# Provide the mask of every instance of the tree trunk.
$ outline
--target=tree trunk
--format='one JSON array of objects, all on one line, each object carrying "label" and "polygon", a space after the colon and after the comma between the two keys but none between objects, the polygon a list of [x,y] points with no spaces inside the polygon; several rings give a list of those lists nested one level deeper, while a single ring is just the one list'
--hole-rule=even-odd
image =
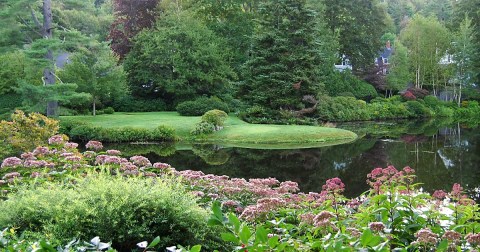
[{"label": "tree trunk", "polygon": [[96,102],[94,97],[93,99],[93,109],[92,107],[93,112],[92,110],[93,116],[96,116]]},{"label": "tree trunk", "polygon": [[[45,39],[51,39],[53,34],[53,26],[52,28],[53,19],[51,5],[51,0],[43,0],[43,21],[42,34]],[[43,74],[44,81],[45,85],[55,85],[55,76],[52,64],[51,66],[45,68]],[[47,117],[54,117],[58,116],[58,101],[48,101],[47,110]],[[53,52],[49,49],[45,57],[48,61],[53,62]]]}]

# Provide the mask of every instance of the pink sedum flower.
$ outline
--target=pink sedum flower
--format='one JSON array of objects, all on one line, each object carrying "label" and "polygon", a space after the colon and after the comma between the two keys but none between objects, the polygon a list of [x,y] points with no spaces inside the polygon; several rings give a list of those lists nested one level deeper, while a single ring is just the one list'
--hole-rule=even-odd
[{"label": "pink sedum flower", "polygon": [[103,148],[103,144],[101,142],[92,140],[90,141],[86,144],[86,148],[89,149],[91,149],[97,151]]},{"label": "pink sedum flower", "polygon": [[22,166],[23,163],[22,160],[16,157],[10,157],[6,159],[5,158],[0,167],[3,168],[11,167],[12,168],[20,166]]}]

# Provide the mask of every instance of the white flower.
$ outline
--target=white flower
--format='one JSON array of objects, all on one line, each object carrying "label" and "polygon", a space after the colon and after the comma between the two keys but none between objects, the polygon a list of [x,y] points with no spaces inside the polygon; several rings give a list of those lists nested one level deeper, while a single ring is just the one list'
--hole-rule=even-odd
[{"label": "white flower", "polygon": [[136,244],[138,247],[143,249],[147,247],[148,246],[148,242],[146,241],[141,242]]}]

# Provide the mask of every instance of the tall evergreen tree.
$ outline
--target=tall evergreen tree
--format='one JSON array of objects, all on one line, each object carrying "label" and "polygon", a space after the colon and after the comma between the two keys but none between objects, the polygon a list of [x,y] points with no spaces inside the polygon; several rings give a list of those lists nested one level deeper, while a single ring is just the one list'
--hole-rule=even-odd
[{"label": "tall evergreen tree", "polygon": [[322,90],[321,78],[322,70],[332,69],[334,64],[331,60],[332,52],[325,49],[332,40],[325,31],[316,12],[306,7],[306,0],[277,0],[265,2],[259,6],[259,15],[250,53],[250,58],[244,66],[245,74],[245,79],[241,89],[241,94],[244,98],[252,103],[274,109],[301,109],[305,107],[302,100],[305,95],[315,95]]}]

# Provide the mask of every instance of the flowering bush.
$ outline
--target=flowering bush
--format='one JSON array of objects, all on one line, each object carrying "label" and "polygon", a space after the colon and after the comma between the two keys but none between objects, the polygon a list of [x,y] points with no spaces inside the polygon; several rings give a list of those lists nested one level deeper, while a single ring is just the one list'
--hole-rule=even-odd
[{"label": "flowering bush", "polygon": [[[398,170],[393,166],[373,169],[365,178],[370,189],[357,198],[349,199],[343,195],[346,185],[338,178],[333,178],[326,181],[319,192],[304,193],[299,191],[298,184],[292,181],[281,182],[274,178],[245,179],[214,175],[192,170],[179,171],[165,163],[152,163],[144,156],[121,157],[119,151],[109,150],[102,152],[91,151],[79,152],[73,143],[59,141],[60,137],[56,136],[52,138],[53,145],[38,147],[33,151],[22,154],[20,158],[12,157],[6,159],[2,162],[0,186],[6,197],[21,184],[28,181],[39,183],[58,180],[63,182],[70,181],[93,171],[104,170],[128,178],[152,178],[164,181],[179,179],[182,186],[191,196],[196,197],[198,205],[212,209],[209,224],[218,227],[226,250],[244,251],[273,250],[302,251],[328,250],[335,251],[369,250],[374,251],[389,251],[395,249],[422,251],[450,251],[479,249],[480,237],[477,233],[480,228],[480,217],[478,204],[468,198],[460,184],[454,184],[450,192],[438,190],[430,194],[423,192],[415,181],[415,170],[409,167]],[[88,146],[100,146],[99,142]]]},{"label": "flowering bush", "polygon": [[11,117],[12,121],[0,121],[0,157],[4,154],[3,152],[16,151],[20,150],[25,151],[33,148],[46,142],[48,138],[57,133],[59,128],[57,121],[46,117],[38,113],[31,113],[27,116],[23,111],[17,110]]}]

